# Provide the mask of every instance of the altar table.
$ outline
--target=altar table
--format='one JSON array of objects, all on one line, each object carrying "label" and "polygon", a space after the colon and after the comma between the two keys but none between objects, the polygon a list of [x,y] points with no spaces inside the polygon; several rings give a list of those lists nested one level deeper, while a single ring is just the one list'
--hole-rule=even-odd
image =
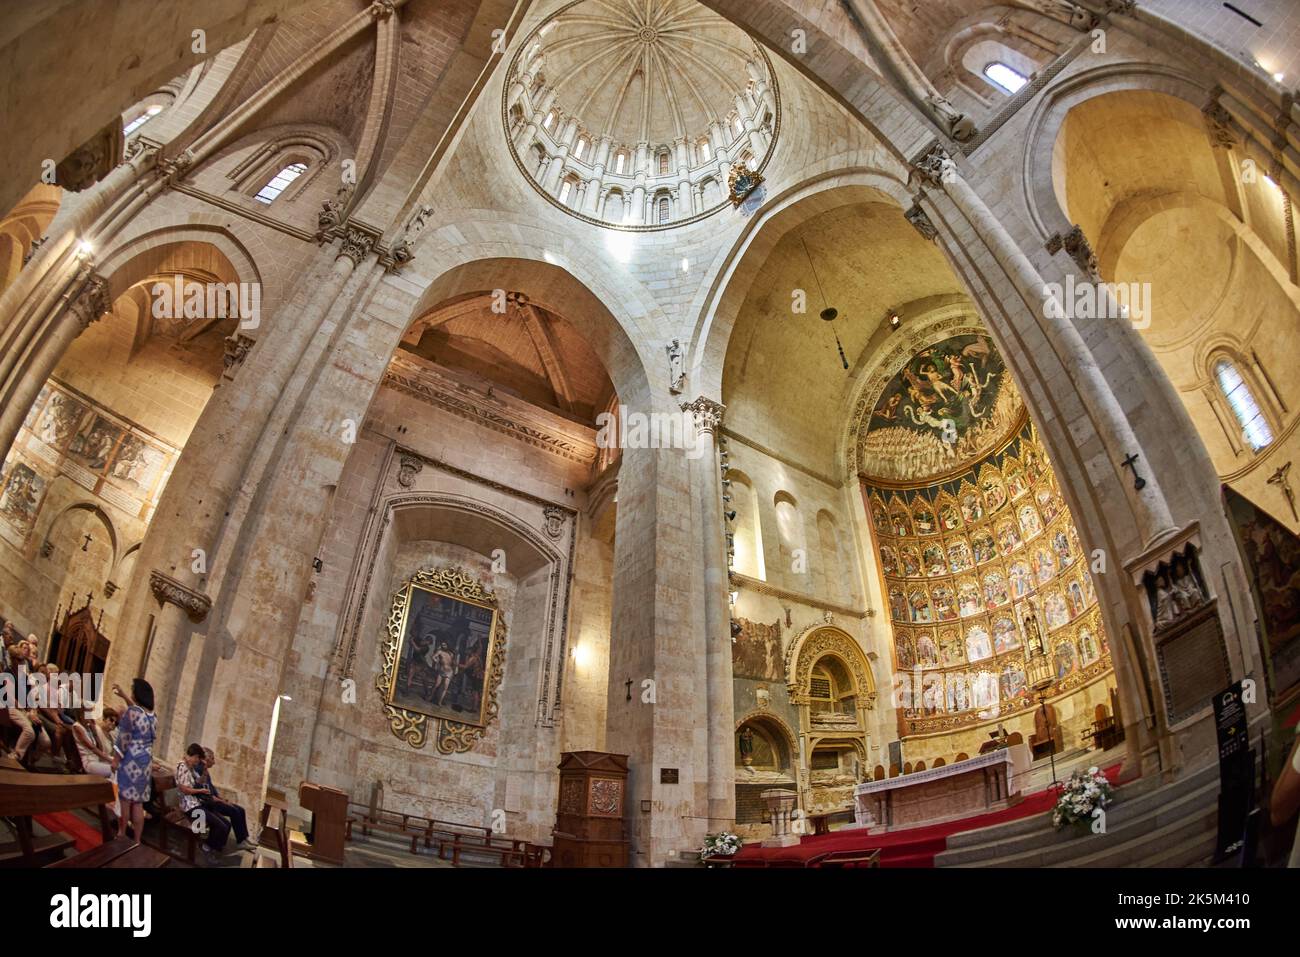
[{"label": "altar table", "polygon": [[861,783],[855,789],[855,817],[859,825],[886,829],[917,826],[985,812],[1007,806],[1009,800],[1020,792],[1013,784],[1032,761],[1027,745],[1019,744],[940,767],[887,779]]}]

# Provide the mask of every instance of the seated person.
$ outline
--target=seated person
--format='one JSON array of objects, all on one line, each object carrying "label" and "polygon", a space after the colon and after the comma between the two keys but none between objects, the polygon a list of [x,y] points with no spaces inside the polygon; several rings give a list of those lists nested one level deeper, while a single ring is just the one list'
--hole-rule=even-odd
[{"label": "seated person", "polygon": [[203,748],[203,761],[197,765],[196,770],[200,788],[205,789],[210,796],[200,799],[209,812],[218,814],[228,822],[234,833],[237,844],[252,847],[256,846],[250,839],[246,819],[246,811],[241,807],[222,799],[210,776],[210,771],[216,762],[215,753],[209,748]]},{"label": "seated person", "polygon": [[[15,758],[30,769],[42,750],[52,750],[52,742],[45,730],[38,709],[26,707],[27,701],[15,701],[20,707],[9,707],[6,712],[9,721],[19,728],[19,736],[13,751]],[[6,670],[14,679],[16,688],[25,686],[27,677],[33,670],[30,647],[26,641],[17,641],[9,647],[10,665]]]},{"label": "seated person", "polygon": [[205,808],[202,802],[203,797],[210,796],[205,788],[200,786],[196,769],[203,760],[203,748],[195,742],[188,746],[184,759],[175,768],[175,783],[180,795],[180,810],[193,821],[198,822],[198,833],[206,833],[206,841],[201,845],[205,855],[211,863],[217,853],[224,848],[231,827],[220,815]]},{"label": "seated person", "polygon": [[112,777],[112,761],[111,748],[103,738],[90,711],[82,708],[78,722],[72,726],[72,733],[85,773],[108,778]]}]

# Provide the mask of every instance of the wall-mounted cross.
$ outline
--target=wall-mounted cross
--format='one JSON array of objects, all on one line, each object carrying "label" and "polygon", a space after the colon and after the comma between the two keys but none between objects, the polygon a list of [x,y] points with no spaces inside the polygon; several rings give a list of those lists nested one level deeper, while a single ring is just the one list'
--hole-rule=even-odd
[{"label": "wall-mounted cross", "polygon": [[632,701],[631,688],[633,683],[632,679],[628,678],[625,683],[626,685],[626,701]]},{"label": "wall-mounted cross", "polygon": [[88,533],[85,537],[85,540],[81,549],[84,552],[88,551],[88,546],[92,540],[92,536]]},{"label": "wall-mounted cross", "polygon": [[1145,479],[1138,474],[1135,464],[1139,457],[1136,453],[1131,453],[1122,461],[1122,466],[1131,469],[1134,477],[1134,488],[1139,491],[1144,488],[1146,484]]},{"label": "wall-mounted cross", "polygon": [[1297,515],[1294,492],[1289,483],[1289,473],[1292,463],[1288,461],[1277,469],[1267,480],[1268,484],[1274,484],[1279,486],[1287,500],[1294,520],[1300,520],[1300,515]]}]

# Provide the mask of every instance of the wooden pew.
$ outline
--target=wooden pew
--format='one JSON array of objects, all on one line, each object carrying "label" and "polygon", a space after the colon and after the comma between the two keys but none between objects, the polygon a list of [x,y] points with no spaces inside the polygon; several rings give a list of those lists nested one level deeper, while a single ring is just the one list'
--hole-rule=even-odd
[{"label": "wooden pew", "polygon": [[107,780],[93,775],[51,775],[5,768],[0,770],[0,816],[13,819],[17,835],[16,855],[14,845],[0,846],[0,862],[20,866],[36,866],[57,860],[73,842],[62,835],[53,835],[43,838],[34,838],[31,819],[34,815],[94,807],[98,812],[104,841],[112,840],[113,835],[106,805],[113,801],[113,788]]},{"label": "wooden pew", "polygon": [[168,866],[171,862],[167,855],[137,842],[127,837],[117,837],[85,852],[48,865],[47,868],[69,868],[82,869],[159,868]]}]

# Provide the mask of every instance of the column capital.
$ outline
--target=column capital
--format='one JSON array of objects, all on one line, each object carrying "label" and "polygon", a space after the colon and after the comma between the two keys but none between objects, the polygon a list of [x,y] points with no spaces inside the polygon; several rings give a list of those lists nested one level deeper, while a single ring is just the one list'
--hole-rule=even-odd
[{"label": "column capital", "polygon": [[75,298],[69,303],[69,309],[76,317],[80,327],[83,331],[109,311],[112,305],[112,301],[107,280],[95,273],[91,272]]},{"label": "column capital", "polygon": [[1062,250],[1066,251],[1079,267],[1093,279],[1099,279],[1098,261],[1089,243],[1080,226],[1074,225],[1069,232],[1052,236],[1045,245],[1046,251],[1053,255]]},{"label": "column capital", "polygon": [[721,428],[725,406],[704,396],[700,396],[688,403],[681,403],[681,409],[692,414],[697,432],[712,434]]},{"label": "column capital", "polygon": [[912,169],[914,176],[932,187],[942,189],[946,184],[955,180],[958,175],[956,164],[942,144],[934,143],[922,154],[912,161]]},{"label": "column capital", "polygon": [[927,241],[934,241],[938,235],[938,231],[933,222],[920,204],[924,194],[919,192],[914,198],[914,204],[904,212],[905,217]]},{"label": "column capital", "polygon": [[372,251],[379,237],[369,230],[354,226],[348,226],[342,234],[342,245],[339,252],[339,257],[349,258],[355,265],[359,265]]}]

